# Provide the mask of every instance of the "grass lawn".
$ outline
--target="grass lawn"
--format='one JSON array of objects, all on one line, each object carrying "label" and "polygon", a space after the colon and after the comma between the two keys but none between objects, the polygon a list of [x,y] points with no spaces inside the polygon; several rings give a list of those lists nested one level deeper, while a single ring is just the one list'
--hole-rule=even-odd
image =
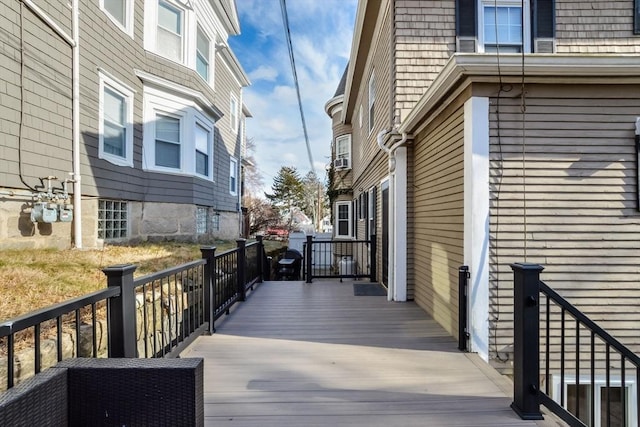
[{"label": "grass lawn", "polygon": [[[101,270],[106,267],[121,264],[134,264],[138,266],[134,276],[138,277],[201,258],[200,244],[161,243],[153,244],[146,243],[133,246],[106,246],[100,250],[0,250],[0,321],[98,290],[106,288],[106,278]],[[235,241],[215,241],[217,254],[237,246]],[[264,241],[268,249],[275,244],[282,246],[280,242]]]}]

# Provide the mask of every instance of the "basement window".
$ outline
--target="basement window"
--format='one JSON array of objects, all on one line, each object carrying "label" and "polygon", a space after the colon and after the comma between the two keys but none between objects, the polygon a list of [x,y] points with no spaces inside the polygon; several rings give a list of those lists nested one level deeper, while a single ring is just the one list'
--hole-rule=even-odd
[{"label": "basement window", "polygon": [[196,216],[196,232],[199,236],[207,233],[207,219],[208,209],[205,207],[197,207]]},{"label": "basement window", "polygon": [[[607,426],[610,419],[612,426],[637,426],[637,409],[635,404],[637,394],[636,383],[630,378],[626,379],[623,391],[621,377],[610,376],[608,387],[605,377],[596,376],[593,385],[589,376],[581,376],[578,385],[575,377],[567,375],[564,379],[564,407],[586,425],[592,427]],[[560,402],[560,377],[553,375],[553,386],[554,400]],[[590,424],[590,417],[592,410],[595,417],[595,422]]]},{"label": "basement window", "polygon": [[128,235],[128,203],[124,201],[99,200],[98,213],[98,238],[105,240],[114,240],[126,238]]}]

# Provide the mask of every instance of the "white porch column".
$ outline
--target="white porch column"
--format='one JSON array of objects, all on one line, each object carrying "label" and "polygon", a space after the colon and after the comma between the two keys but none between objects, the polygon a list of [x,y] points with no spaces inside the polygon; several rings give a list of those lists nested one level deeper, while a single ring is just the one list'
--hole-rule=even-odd
[{"label": "white porch column", "polygon": [[395,282],[393,299],[396,301],[407,301],[407,147],[401,146],[395,152],[395,185],[394,198],[395,219],[392,225],[393,229],[394,261]]},{"label": "white porch column", "polygon": [[464,263],[469,267],[470,279],[468,294],[469,302],[468,310],[469,316],[470,350],[479,354],[484,360],[488,362],[489,342],[489,177],[489,99],[485,97],[472,97],[464,104]]}]

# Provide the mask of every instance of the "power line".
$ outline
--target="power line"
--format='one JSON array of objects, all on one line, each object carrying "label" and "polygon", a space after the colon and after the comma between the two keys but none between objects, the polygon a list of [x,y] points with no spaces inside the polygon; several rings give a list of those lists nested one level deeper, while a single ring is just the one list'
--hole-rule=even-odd
[{"label": "power line", "polygon": [[310,146],[306,124],[303,109],[295,63],[291,39],[289,23],[285,0],[280,0],[283,22],[288,48],[292,70],[294,82],[296,90],[300,114],[304,134],[308,157],[310,165],[310,169],[315,175],[314,164]]}]

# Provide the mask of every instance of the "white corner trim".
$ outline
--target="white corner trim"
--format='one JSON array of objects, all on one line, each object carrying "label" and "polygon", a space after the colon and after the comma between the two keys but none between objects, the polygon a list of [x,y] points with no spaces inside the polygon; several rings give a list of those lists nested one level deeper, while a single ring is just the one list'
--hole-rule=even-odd
[{"label": "white corner trim", "polygon": [[403,146],[398,148],[395,152],[395,163],[396,167],[394,172],[395,176],[394,206],[395,212],[394,231],[393,243],[395,247],[394,251],[395,255],[395,271],[394,301],[407,301],[407,227],[406,223],[407,203],[407,148]]},{"label": "white corner trim", "polygon": [[468,293],[470,346],[471,351],[478,353],[481,358],[488,362],[489,346],[489,173],[489,97],[473,97],[464,103],[464,263],[469,267],[470,277]]}]

